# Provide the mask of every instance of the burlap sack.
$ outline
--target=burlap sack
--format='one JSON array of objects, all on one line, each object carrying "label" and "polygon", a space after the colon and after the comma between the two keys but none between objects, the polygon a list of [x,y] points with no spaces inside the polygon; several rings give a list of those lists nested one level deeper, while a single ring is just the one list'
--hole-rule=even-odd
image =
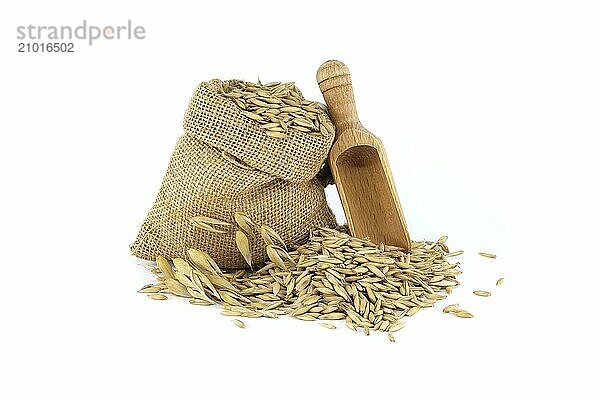
[{"label": "burlap sack", "polygon": [[[206,251],[224,268],[248,268],[235,245],[235,227],[225,228],[226,233],[213,233],[196,227],[189,219],[196,216],[206,216],[233,223],[233,213],[245,212],[253,221],[270,226],[282,236],[286,243],[300,243],[307,238],[312,228],[319,226],[335,227],[335,218],[326,202],[323,184],[315,177],[322,166],[333,140],[333,135],[318,136],[293,131],[287,139],[269,138],[259,124],[243,115],[238,107],[220,92],[223,82],[214,80],[198,85],[184,118],[184,131],[175,148],[158,195],[131,248],[134,256],[153,261],[159,254],[169,258],[184,257],[187,248],[197,248]],[[258,233],[251,241],[254,262],[260,265],[266,258],[265,245]]]}]

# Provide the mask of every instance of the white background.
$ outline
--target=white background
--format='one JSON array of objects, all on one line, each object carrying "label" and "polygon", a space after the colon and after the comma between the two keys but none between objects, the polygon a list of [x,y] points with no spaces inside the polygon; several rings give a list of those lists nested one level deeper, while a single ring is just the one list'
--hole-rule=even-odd
[{"label": "white background", "polygon": [[[0,387],[3,398],[289,398],[434,398],[597,398],[598,341],[598,142],[600,130],[600,13],[596,1],[398,1],[393,8],[374,2],[209,2],[151,4],[104,0],[93,6],[81,2],[35,1],[3,2],[0,14],[0,141],[2,256]],[[381,333],[366,337],[341,328],[335,331],[292,319],[248,320],[246,331],[237,328],[215,308],[192,307],[183,300],[152,301],[135,291],[152,277],[129,256],[128,247],[154,199],[181,126],[186,105],[197,83],[214,77],[295,81],[308,99],[322,100],[314,77],[318,65],[331,58],[343,60],[351,69],[360,118],[385,143],[413,240],[448,235],[451,249],[464,249],[462,286],[443,303],[411,317],[392,345]],[[17,25],[78,25],[85,18],[94,25],[120,25],[130,19],[146,28],[147,38],[141,41],[98,41],[92,46],[77,41],[74,54],[17,54]],[[457,302],[476,315],[471,321],[441,314],[442,304]],[[493,297],[483,299],[470,294],[473,289],[492,289]],[[477,251],[497,252],[497,261],[477,257]],[[335,190],[327,191],[333,207],[341,215]],[[504,275],[505,285],[497,289],[493,282]]]}]

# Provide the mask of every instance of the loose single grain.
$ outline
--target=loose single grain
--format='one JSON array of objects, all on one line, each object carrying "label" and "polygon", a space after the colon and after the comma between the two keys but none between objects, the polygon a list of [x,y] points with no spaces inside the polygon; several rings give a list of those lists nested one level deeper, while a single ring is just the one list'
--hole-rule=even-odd
[{"label": "loose single grain", "polygon": [[326,323],[320,323],[318,324],[328,329],[332,330],[336,329],[336,326],[332,324]]},{"label": "loose single grain", "polygon": [[237,319],[234,319],[233,322],[237,327],[244,329],[246,328],[246,325],[241,321]]}]

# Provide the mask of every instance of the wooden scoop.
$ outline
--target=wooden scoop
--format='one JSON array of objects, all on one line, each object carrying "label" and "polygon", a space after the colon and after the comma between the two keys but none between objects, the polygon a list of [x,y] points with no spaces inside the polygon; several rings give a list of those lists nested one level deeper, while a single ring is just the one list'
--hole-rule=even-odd
[{"label": "wooden scoop", "polygon": [[321,65],[317,73],[317,80],[336,129],[335,141],[329,153],[329,163],[351,232],[356,237],[369,237],[372,242],[398,246],[410,251],[411,242],[384,148],[380,139],[366,130],[358,119],[349,70],[346,65],[339,61],[331,60]]}]

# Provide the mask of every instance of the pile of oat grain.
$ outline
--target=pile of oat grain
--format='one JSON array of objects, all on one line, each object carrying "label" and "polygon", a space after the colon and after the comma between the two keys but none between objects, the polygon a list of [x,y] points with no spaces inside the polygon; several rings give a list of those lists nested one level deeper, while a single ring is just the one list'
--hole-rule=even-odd
[{"label": "pile of oat grain", "polygon": [[[180,258],[169,261],[162,257],[157,258],[157,283],[145,286],[139,291],[157,300],[166,299],[165,293],[190,298],[190,304],[201,305],[220,304],[223,308],[222,314],[229,316],[276,318],[283,315],[289,315],[302,320],[344,320],[349,329],[363,331],[368,335],[371,330],[394,332],[404,327],[403,317],[411,316],[445,298],[458,283],[459,265],[447,259],[463,252],[450,253],[445,243],[448,237],[441,237],[437,242],[413,242],[411,254],[407,254],[399,248],[375,243],[347,235],[345,226],[335,229],[322,228],[314,230],[308,242],[292,250],[279,240],[278,234],[264,225],[259,227],[240,213],[236,213],[236,243],[248,264],[252,265],[247,243],[254,230],[259,231],[266,245],[270,261],[258,270],[223,271],[206,252],[190,248],[185,260]],[[208,227],[226,223],[198,216],[197,221]],[[332,324],[322,323],[324,327],[335,328]],[[470,317],[466,314],[456,313],[457,316]]]}]

